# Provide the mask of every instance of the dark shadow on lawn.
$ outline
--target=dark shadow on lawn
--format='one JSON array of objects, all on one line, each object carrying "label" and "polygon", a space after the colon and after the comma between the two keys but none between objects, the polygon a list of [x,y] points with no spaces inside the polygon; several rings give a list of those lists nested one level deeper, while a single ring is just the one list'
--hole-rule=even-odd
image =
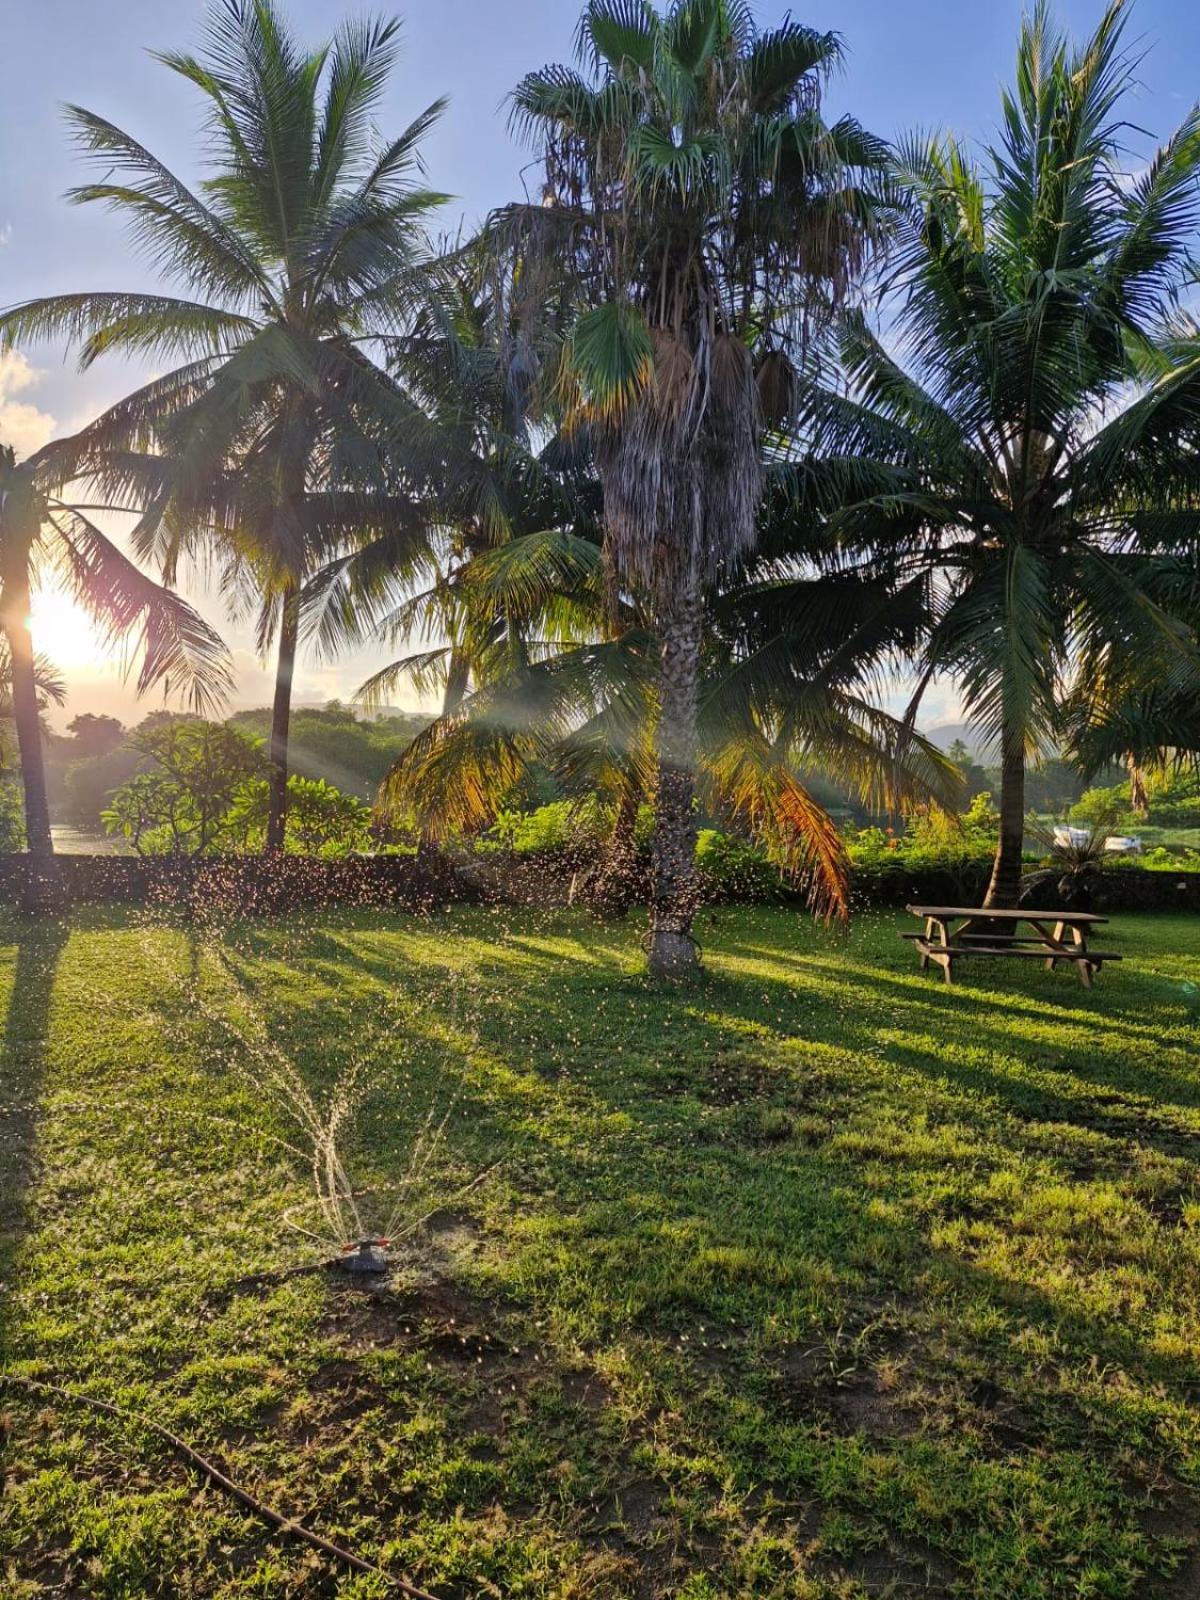
[{"label": "dark shadow on lawn", "polygon": [[[522,1186],[534,1208],[543,1185],[554,1190],[547,1209],[563,1218],[565,1248],[590,1256],[616,1319],[603,1336],[621,1337],[629,1325],[665,1342],[698,1322],[718,1322],[740,1298],[748,1314],[731,1334],[753,1341],[773,1316],[771,1283],[737,1262],[785,1258],[799,1238],[818,1278],[841,1279],[845,1313],[831,1312],[831,1333],[870,1319],[888,1301],[903,1300],[928,1269],[950,1294],[985,1304],[1014,1341],[1031,1321],[1079,1352],[1117,1363],[1138,1382],[1175,1386],[1182,1374],[1115,1319],[1099,1319],[1068,1299],[1000,1276],[931,1245],[927,1217],[891,1222],[878,1213],[883,1180],[857,1182],[853,1161],[819,1143],[772,1150],[771,1161],[789,1199],[776,1218],[766,1214],[767,1191],[753,1183],[753,1130],[737,1123],[742,1106],[704,1100],[705,1086],[673,1071],[675,1058],[738,1070],[761,1046],[804,1041],[789,1030],[802,1019],[790,987],[776,975],[724,973],[714,952],[714,969],[693,986],[664,994],[633,977],[605,972],[615,954],[606,939],[599,964],[541,949],[538,937],[487,941],[487,928],[471,929],[473,966],[494,985],[479,1042],[513,1073],[538,1078],[549,1106],[559,1092],[589,1117],[618,1114],[630,1120],[627,1151],[637,1176],[619,1172],[605,1150],[541,1135],[522,1102],[487,1092],[469,1064],[471,1040],[456,1037],[455,1019],[432,1047],[440,1070],[461,1080],[472,1107],[472,1134],[496,1150],[540,1147]],[[1022,1122],[1059,1120],[1177,1156],[1186,1151],[1189,1133],[1150,1125],[1144,1098],[1156,1090],[1187,1108],[1196,1102],[1196,1083],[1184,1074],[1153,1072],[1149,1084],[1115,1066],[1100,1070],[1083,1031],[1064,1051],[1078,1094],[1010,1077],[981,1063],[952,1062],[893,1036],[919,1024],[902,1006],[945,1020],[944,1002],[880,973],[877,983],[857,970],[845,973],[846,986],[872,998],[859,1015],[850,1006],[810,1041],[925,1077],[936,1092],[970,1091],[982,1097],[947,1113],[994,1136],[998,1129],[989,1102],[1013,1118],[1000,1135],[1016,1155],[1025,1150]],[[315,958],[331,978],[340,966],[438,1004],[429,969],[392,941],[372,950],[372,934],[382,928],[316,932],[310,945],[292,952],[301,971]],[[1055,1381],[1037,1384],[1037,1416],[1020,1442],[996,1447],[1036,1463],[1059,1430],[1080,1431],[1120,1476],[1121,1408],[1084,1414]],[[951,994],[948,1005],[979,1046],[1013,1056],[1015,1018],[983,1027],[977,1021],[990,997]],[[817,1057],[745,1083],[748,1112],[756,1093],[787,1106],[824,1067]],[[985,1352],[965,1326],[925,1331],[961,1344],[964,1360],[986,1360],[1003,1390],[1020,1385],[1021,1360],[1008,1367],[1002,1339]],[[609,1025],[575,1019],[581,1038],[555,1037],[564,989],[620,1007]],[[633,1033],[657,1023],[661,1055],[629,1061],[609,1055],[623,1011]],[[693,1378],[762,1385],[748,1347],[716,1375],[698,1367]],[[1091,1082],[1141,1089],[1142,1104],[1086,1095]],[[828,1090],[849,1100],[859,1085],[832,1067]],[[686,1258],[710,1254],[716,1266],[689,1272]],[[516,955],[507,992],[502,982],[506,946]],[[255,954],[279,959],[264,929]],[[547,1083],[547,1062],[563,1067],[563,1084]],[[319,1034],[320,1002],[304,1025]],[[539,1060],[520,1040],[538,1038]],[[784,1281],[779,1297],[804,1291]],[[723,1284],[723,1271],[748,1274]]]},{"label": "dark shadow on lawn", "polygon": [[[0,1286],[8,1286],[24,1234],[27,1214],[27,1191],[33,1175],[40,1102],[55,981],[61,956],[70,936],[70,926],[63,917],[49,915],[38,917],[13,917],[0,934],[0,941],[15,947],[15,959],[4,1018],[0,1059]],[[0,1361],[7,1350],[7,1294],[0,1290]]]},{"label": "dark shadow on lawn", "polygon": [[[862,1061],[903,1072],[919,1113],[924,1078],[930,1113],[962,1121],[1024,1153],[1023,1121],[1060,1120],[1178,1156],[1194,1135],[1153,1123],[1147,1099],[1154,1094],[1186,1111],[1198,1103],[1197,1081],[1182,1070],[1121,1068],[1110,1036],[1102,1065],[1073,995],[1059,1002],[1075,1032],[1062,1049],[1063,1086],[1011,1077],[980,1060],[954,1060],[918,1045],[916,1033],[948,1027],[985,1050],[1020,1058],[1019,1026],[1046,1011],[1043,993],[1007,1008],[991,994],[925,992],[889,972],[863,973],[876,952],[859,950],[842,976],[850,1001],[834,1014],[835,976],[819,953],[807,967],[823,996],[794,989],[780,972],[740,974],[719,967],[741,947],[734,941],[715,944],[710,972],[695,985],[663,992],[628,972],[633,932],[598,931],[594,958],[543,948],[542,939],[580,937],[564,918],[545,919],[524,936],[477,916],[415,923],[379,916],[316,918],[310,926],[247,924],[212,934],[246,992],[270,999],[272,968],[286,968],[302,994],[306,976],[323,980],[308,1000],[273,1017],[280,1041],[315,1082],[328,1070],[328,1041],[347,1031],[346,977],[404,997],[415,1010],[407,1047],[430,1084],[456,1084],[465,1117],[454,1137],[473,1162],[513,1153],[509,1182],[556,1232],[563,1255],[585,1260],[603,1308],[597,1339],[623,1338],[631,1327],[668,1348],[675,1333],[743,1311],[727,1369],[695,1367],[691,1382],[732,1385],[745,1404],[761,1393],[765,1412],[778,1402],[774,1373],[753,1348],[782,1300],[826,1305],[832,1334],[875,1317],[883,1302],[903,1302],[929,1273],[940,1289],[910,1333],[936,1334],[962,1362],[985,1362],[1000,1389],[1033,1386],[1037,1405],[1026,1438],[1008,1447],[1035,1469],[1060,1430],[1084,1437],[1116,1480],[1122,1472],[1120,1396],[1102,1414],[1077,1416],[1055,1370],[1023,1372],[1016,1341],[1030,1322],[1067,1341],[1073,1360],[1104,1357],[1140,1382],[1185,1390],[1188,1379],[1113,1318],[1091,1317],[1081,1302],[1004,1278],[931,1243],[932,1226],[954,1211],[907,1211],[902,1172],[868,1175],[824,1141],[755,1146],[756,1097],[805,1114],[851,1105],[863,1091]],[[469,946],[468,979],[405,944],[423,930]],[[530,1251],[531,1280],[570,1309],[576,1289],[569,1274]],[[725,1086],[688,1075],[727,1067],[730,1080],[744,1072],[744,1103],[710,1096]],[[958,1295],[986,1306],[990,1346],[956,1310]],[[765,1059],[766,1050],[811,1043],[812,1056]],[[598,1141],[562,1136],[574,1116]],[[1091,1086],[1128,1091],[1132,1099],[1086,1094]],[[876,1431],[872,1442],[890,1450],[898,1442]],[[626,1146],[608,1128],[624,1118]]]}]

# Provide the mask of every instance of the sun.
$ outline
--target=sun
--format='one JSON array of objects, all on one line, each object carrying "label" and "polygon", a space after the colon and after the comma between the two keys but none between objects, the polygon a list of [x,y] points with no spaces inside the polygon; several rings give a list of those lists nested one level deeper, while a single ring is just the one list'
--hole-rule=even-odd
[{"label": "sun", "polygon": [[118,654],[106,644],[96,623],[71,595],[60,588],[49,586],[36,591],[31,605],[30,626],[35,650],[60,669],[86,673],[90,670],[100,673],[111,672]]}]

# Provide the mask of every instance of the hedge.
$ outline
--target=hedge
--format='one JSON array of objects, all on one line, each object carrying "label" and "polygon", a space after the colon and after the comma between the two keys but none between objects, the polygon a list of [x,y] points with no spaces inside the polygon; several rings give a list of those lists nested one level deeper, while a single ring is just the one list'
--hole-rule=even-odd
[{"label": "hedge", "polygon": [[[313,906],[345,904],[419,911],[448,903],[496,901],[519,904],[562,904],[573,898],[598,858],[595,849],[566,847],[539,852],[452,858],[403,855],[353,856],[337,860],[287,855],[269,860],[255,855],[190,858],[63,855],[39,862],[24,854],[0,854],[0,899],[32,909],[52,909],[90,902],[175,906],[190,910],[278,914]],[[910,867],[889,864],[852,869],[851,904],[856,909],[914,903],[979,905],[990,873],[986,863]],[[1200,911],[1200,873],[1122,869],[1101,873],[1090,885],[1090,904],[1099,911],[1172,910]],[[727,877],[702,872],[708,901],[753,903],[768,900],[802,905],[804,897],[777,880],[739,871]],[[639,875],[643,897],[649,881],[649,859],[643,855]]]}]

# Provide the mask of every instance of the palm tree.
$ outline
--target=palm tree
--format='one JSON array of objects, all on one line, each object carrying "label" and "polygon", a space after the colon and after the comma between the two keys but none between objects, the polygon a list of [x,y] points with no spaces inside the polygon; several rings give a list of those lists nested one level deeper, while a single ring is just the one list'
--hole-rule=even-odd
[{"label": "palm tree", "polygon": [[743,0],[672,0],[664,16],[647,0],[589,0],[579,27],[580,72],[554,66],[527,76],[512,95],[514,120],[542,151],[545,183],[537,202],[512,207],[494,219],[490,235],[506,260],[518,260],[521,310],[533,319],[550,303],[559,343],[546,382],[568,424],[587,422],[603,488],[606,557],[614,590],[645,594],[657,656],[656,829],[649,963],[655,973],[685,972],[697,962],[693,939],[696,737],[704,586],[734,570],[753,545],[762,483],[764,426],[789,411],[795,360],[813,320],[846,289],[869,246],[873,209],[855,175],[878,164],[882,148],[848,118],[828,128],[819,115],[821,82],[840,57],[837,38],[790,23],[760,34]]},{"label": "palm tree", "polygon": [[31,592],[38,580],[57,578],[100,625],[109,643],[133,641],[142,662],[136,687],[140,693],[157,684],[188,691],[197,709],[216,708],[232,687],[231,665],[220,638],[183,600],[146,577],[90,519],[89,508],[66,502],[57,493],[72,443],[54,442],[19,463],[11,447],[0,446],[0,622],[6,643],[4,681],[16,729],[23,782],[27,847],[32,854],[44,856],[53,853],[43,759],[40,696],[53,681],[34,652],[29,623]]},{"label": "palm tree", "polygon": [[203,54],[163,54],[159,60],[199,89],[205,103],[212,169],[198,189],[188,188],[131,135],[78,106],[67,113],[82,150],[103,172],[70,198],[105,204],[125,218],[138,245],[182,295],[88,292],[32,300],[0,316],[0,333],[12,340],[61,335],[80,343],[83,368],[109,351],[179,363],[110,409],[78,437],[73,469],[142,513],[132,544],[171,578],[183,556],[215,555],[233,609],[257,604],[260,649],[277,642],[267,849],[282,849],[292,680],[307,600],[326,602],[331,584],[321,574],[353,548],[370,550],[359,569],[367,587],[401,566],[422,535],[406,471],[429,469],[430,432],[419,410],[367,356],[373,341],[402,326],[430,288],[423,218],[442,199],[419,185],[420,143],[442,109],[435,102],[395,139],[377,143],[372,121],[395,54],[396,22],[346,22],[331,45],[305,51],[289,36],[271,0],[225,0],[212,11]]},{"label": "palm tree", "polygon": [[[388,367],[434,422],[457,466],[424,505],[430,532],[425,586],[411,585],[398,604],[380,609],[357,603],[337,608],[337,628],[361,638],[365,626],[392,645],[419,639],[424,647],[387,665],[359,689],[358,699],[366,705],[379,704],[405,679],[424,692],[441,691],[441,726],[453,721],[469,692],[523,665],[531,651],[587,636],[597,622],[590,598],[566,593],[574,566],[597,555],[599,493],[585,448],[556,436],[535,449],[522,361],[508,325],[512,285],[497,288],[495,266],[476,239],[443,259],[445,286],[437,307],[416,318],[412,330],[388,341]],[[434,808],[424,818],[418,851],[428,854],[444,834]],[[508,581],[490,581],[489,551]]]},{"label": "palm tree", "polygon": [[[807,883],[815,910],[846,912],[847,864],[836,826],[810,792],[801,773],[822,774],[856,791],[870,807],[901,808],[932,799],[946,805],[956,786],[952,764],[877,704],[871,691],[879,676],[913,651],[925,619],[923,586],[915,582],[899,593],[882,582],[818,574],[796,556],[773,559],[708,600],[702,635],[695,792],[707,812],[752,834],[791,878]],[[626,600],[617,618],[606,604],[606,577],[600,545],[568,529],[540,529],[486,550],[458,568],[446,587],[463,605],[505,618],[516,645],[507,639],[482,660],[471,691],[411,743],[384,782],[384,808],[411,809],[437,837],[487,826],[531,768],[548,770],[568,797],[601,797],[614,816],[610,848],[588,896],[601,915],[621,914],[629,905],[629,859],[638,804],[654,782],[654,736],[661,685],[654,640],[645,618]],[[567,606],[577,638],[550,638],[544,623],[562,616]],[[387,669],[387,677],[425,664],[418,655]]]},{"label": "palm tree", "polygon": [[[49,733],[44,722],[44,711],[50,703],[60,708],[66,704],[67,694],[66,685],[59,670],[42,653],[33,656],[34,693],[39,714],[39,730],[43,742]],[[0,631],[0,723],[15,722],[15,710],[12,691],[13,685],[12,658],[6,634]],[[7,729],[3,727],[0,731],[0,779],[7,774],[11,758]],[[22,807],[22,827],[24,824],[24,808]]]},{"label": "palm tree", "polygon": [[[1113,634],[1082,660],[1064,707],[1065,748],[1082,773],[1091,775],[1112,764],[1124,765],[1129,775],[1133,811],[1144,815],[1148,807],[1147,777],[1151,772],[1200,765],[1200,654],[1178,652],[1168,663],[1137,649],[1138,641]],[[1159,557],[1147,561],[1142,583],[1154,600],[1200,637],[1200,567],[1195,563],[1171,563]]]},{"label": "palm tree", "polygon": [[841,317],[837,344],[848,389],[809,384],[799,421],[810,451],[797,478],[799,515],[822,521],[829,551],[842,561],[927,579],[937,613],[921,661],[923,682],[935,671],[957,675],[968,712],[994,740],[1001,762],[1000,836],[986,904],[1012,907],[1020,894],[1026,757],[1057,732],[1060,701],[1078,660],[1095,660],[1114,638],[1156,673],[1169,673],[1194,646],[1192,633],[1156,597],[1149,571],[1160,561],[1193,563],[1200,529],[1200,343],[1172,325],[1174,296],[1189,276],[1189,247],[1200,212],[1200,112],[1194,111],[1140,174],[1122,172],[1122,102],[1132,86],[1131,64],[1120,48],[1127,6],[1113,0],[1093,36],[1077,50],[1053,30],[1043,4],[1021,29],[1016,89],[1004,95],[1001,138],[978,169],[952,138],[910,143],[898,157],[898,175],[911,194],[892,277],[894,320],[885,344],[859,315]]}]

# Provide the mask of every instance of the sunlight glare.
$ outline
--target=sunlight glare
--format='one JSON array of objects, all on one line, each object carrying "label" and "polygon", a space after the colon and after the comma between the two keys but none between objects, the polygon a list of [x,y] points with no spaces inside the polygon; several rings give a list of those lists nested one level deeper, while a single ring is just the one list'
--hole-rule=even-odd
[{"label": "sunlight glare", "polygon": [[117,652],[106,644],[96,623],[71,595],[60,588],[46,587],[36,593],[32,602],[29,622],[35,650],[60,669],[101,674],[111,671],[116,664]]}]

